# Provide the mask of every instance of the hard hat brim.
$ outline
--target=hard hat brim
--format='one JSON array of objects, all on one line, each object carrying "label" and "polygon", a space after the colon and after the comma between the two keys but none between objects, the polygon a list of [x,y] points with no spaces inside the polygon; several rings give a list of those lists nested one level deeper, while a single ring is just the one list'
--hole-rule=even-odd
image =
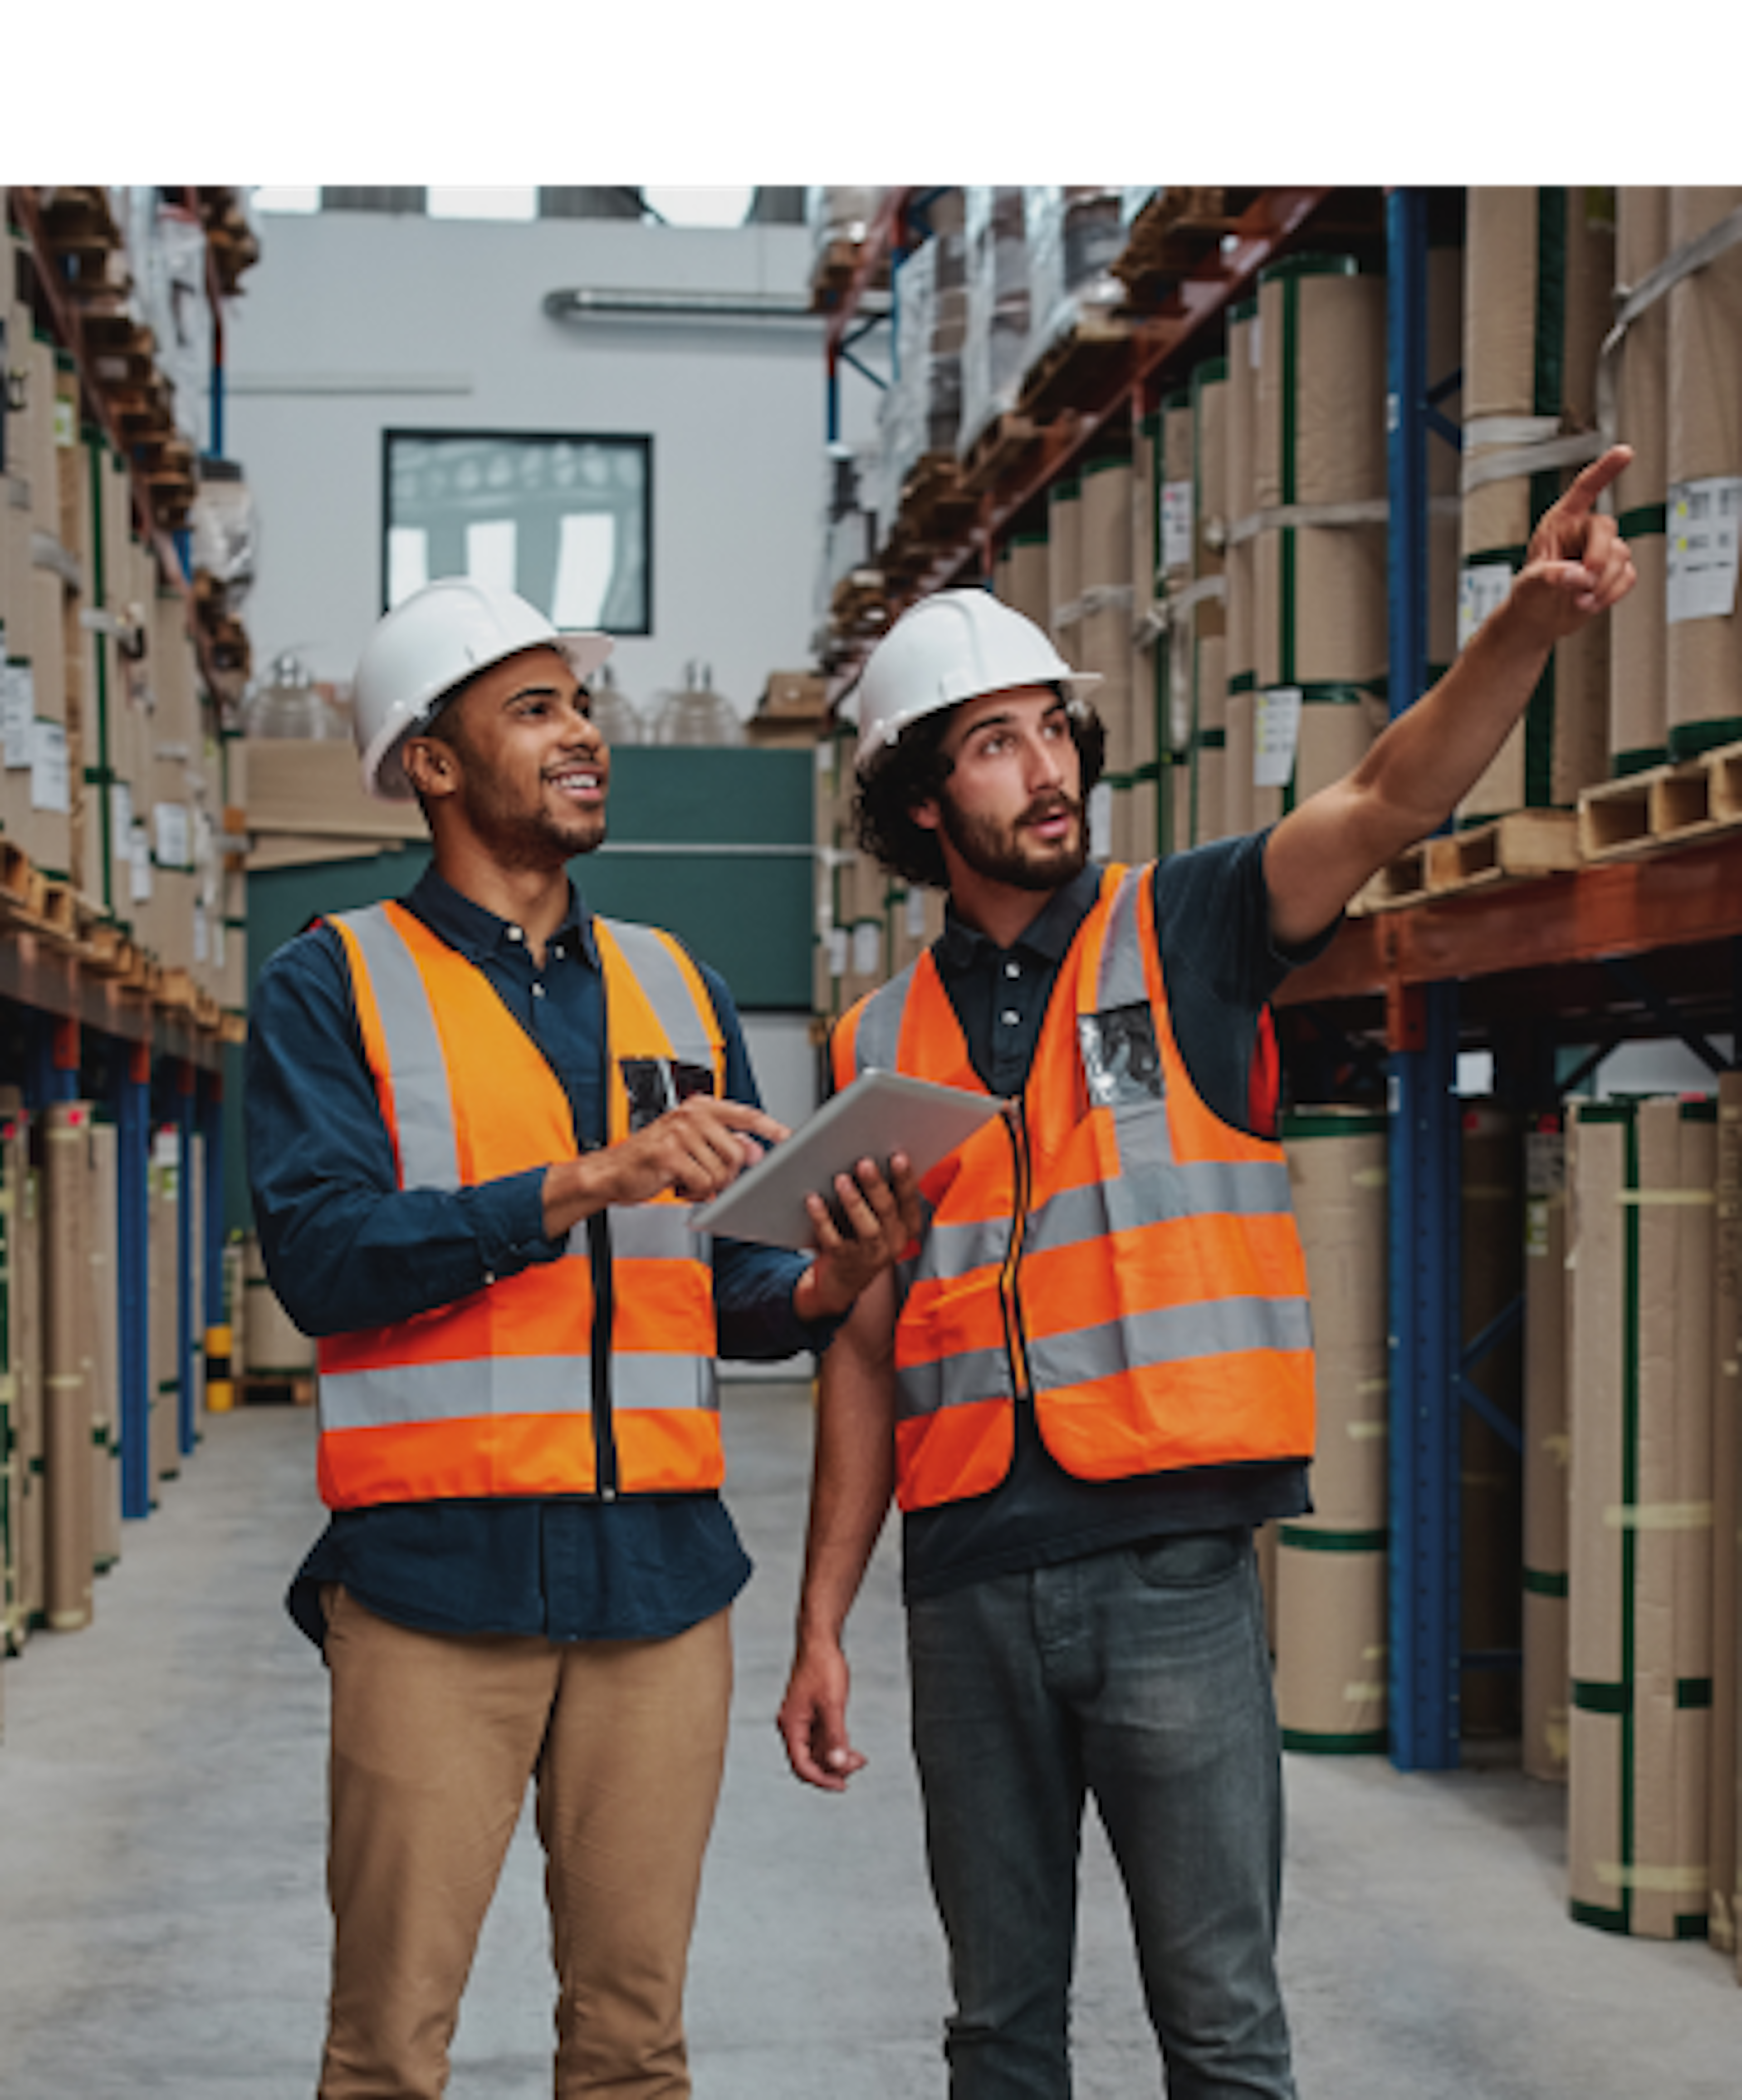
[{"label": "hard hat brim", "polygon": [[[936,697],[862,730],[855,752],[855,770],[862,777],[873,770],[884,754],[893,752],[907,730],[917,721],[935,712],[951,711],[968,699],[989,696],[978,691],[958,700]],[[1101,673],[1074,671],[1037,682],[1065,687],[1068,697],[1074,699],[1084,695],[1105,682]],[[993,687],[994,691],[1021,688]]]}]

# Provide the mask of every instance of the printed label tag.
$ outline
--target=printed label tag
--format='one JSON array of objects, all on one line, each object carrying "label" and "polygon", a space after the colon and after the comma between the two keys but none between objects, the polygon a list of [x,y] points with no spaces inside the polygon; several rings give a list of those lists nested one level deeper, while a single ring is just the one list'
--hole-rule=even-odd
[{"label": "printed label tag", "polygon": [[1514,571],[1507,562],[1477,563],[1464,569],[1460,575],[1457,638],[1458,651],[1462,651],[1493,611],[1503,602],[1510,589]]},{"label": "printed label tag", "polygon": [[1299,687],[1279,687],[1259,690],[1255,709],[1253,782],[1259,788],[1285,788],[1293,779],[1303,697]]},{"label": "printed label tag", "polygon": [[1710,617],[1728,617],[1734,610],[1738,576],[1739,527],[1742,527],[1742,477],[1712,477],[1671,484],[1669,492],[1665,617],[1669,624]]},{"label": "printed label tag", "polygon": [[1189,479],[1165,483],[1162,488],[1161,514],[1163,565],[1169,569],[1189,567],[1192,560],[1193,527],[1193,483]]}]

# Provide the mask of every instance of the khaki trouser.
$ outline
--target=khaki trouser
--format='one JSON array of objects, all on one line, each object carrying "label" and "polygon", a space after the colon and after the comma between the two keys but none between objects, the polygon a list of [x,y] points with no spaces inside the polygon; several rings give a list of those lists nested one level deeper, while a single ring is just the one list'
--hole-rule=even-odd
[{"label": "khaki trouser", "polygon": [[721,1780],[732,1674],[727,1612],[666,1641],[558,1643],[536,1638],[434,1635],[390,1625],[337,1588],[325,1593],[332,1696],[329,1890],[335,1928],[332,1996],[319,2100],[437,2100],[448,2083],[449,2049],[475,1946],[531,1778],[534,1782],[558,1985],[555,2090],[558,2100],[609,2091],[615,2100],[686,2100],[690,2093],[681,1997],[703,1857]]}]

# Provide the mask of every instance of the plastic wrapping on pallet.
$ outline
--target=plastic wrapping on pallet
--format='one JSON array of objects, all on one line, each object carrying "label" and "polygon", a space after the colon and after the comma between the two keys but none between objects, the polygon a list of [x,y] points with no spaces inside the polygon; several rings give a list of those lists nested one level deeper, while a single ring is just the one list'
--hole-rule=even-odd
[{"label": "plastic wrapping on pallet", "polygon": [[893,523],[910,476],[928,455],[955,455],[960,421],[963,347],[966,333],[967,293],[960,280],[964,271],[962,236],[959,230],[928,238],[900,262],[895,273],[895,353],[891,381],[880,399],[880,432],[883,450],[881,514]]},{"label": "plastic wrapping on pallet", "polygon": [[959,448],[965,452],[995,417],[1014,408],[1028,360],[1031,311],[1024,191],[1019,187],[967,186],[963,189],[967,298],[962,362]]},{"label": "plastic wrapping on pallet", "polygon": [[1122,302],[1125,289],[1109,270],[1126,245],[1122,192],[1112,187],[1029,186],[1023,193],[1030,298],[1030,329],[1025,362],[1031,364],[1087,315],[1108,312]]}]

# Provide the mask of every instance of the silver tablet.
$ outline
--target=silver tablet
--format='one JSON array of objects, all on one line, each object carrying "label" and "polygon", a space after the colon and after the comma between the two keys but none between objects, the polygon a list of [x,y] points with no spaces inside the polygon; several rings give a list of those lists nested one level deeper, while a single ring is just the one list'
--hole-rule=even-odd
[{"label": "silver tablet", "polygon": [[861,1074],[714,1198],[693,1210],[690,1223],[695,1230],[800,1250],[810,1249],[815,1239],[804,1198],[814,1191],[832,1201],[833,1177],[869,1156],[886,1172],[890,1154],[902,1150],[922,1176],[1004,1108],[999,1097],[899,1074],[871,1070]]}]

